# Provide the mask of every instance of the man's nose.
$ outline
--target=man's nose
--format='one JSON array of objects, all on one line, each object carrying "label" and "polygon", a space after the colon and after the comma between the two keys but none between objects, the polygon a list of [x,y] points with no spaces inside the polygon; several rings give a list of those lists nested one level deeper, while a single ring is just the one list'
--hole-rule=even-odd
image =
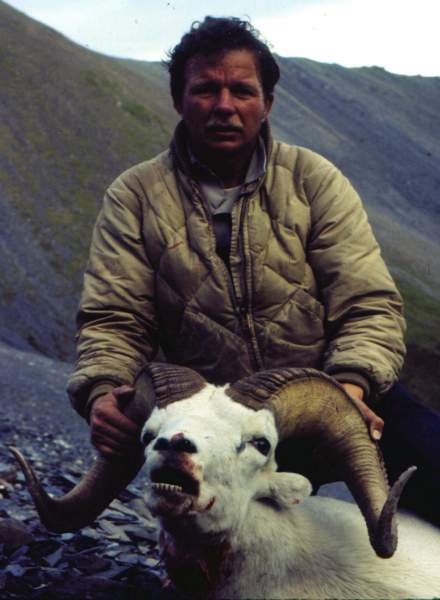
[{"label": "man's nose", "polygon": [[233,102],[233,98],[231,92],[227,89],[221,89],[217,95],[216,100],[215,109],[217,112],[228,113],[232,113],[236,110]]}]

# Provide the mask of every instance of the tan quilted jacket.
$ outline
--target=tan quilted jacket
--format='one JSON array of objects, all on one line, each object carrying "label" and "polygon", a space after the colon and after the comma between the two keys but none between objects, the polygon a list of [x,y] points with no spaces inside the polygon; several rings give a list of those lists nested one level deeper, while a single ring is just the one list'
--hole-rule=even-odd
[{"label": "tan quilted jacket", "polygon": [[98,382],[131,383],[140,366],[153,358],[160,345],[169,362],[190,366],[214,383],[228,383],[257,370],[279,366],[310,366],[333,373],[350,371],[365,376],[380,394],[396,380],[404,355],[402,336],[404,327],[401,299],[383,261],[359,199],[347,179],[329,161],[306,149],[277,142],[269,143],[266,177],[246,190],[233,209],[230,272],[217,253],[212,219],[194,180],[189,175],[179,127],[172,149],[125,172],[109,187],[95,227],[78,318],[78,361],[68,387],[74,407],[83,415],[90,388]]}]

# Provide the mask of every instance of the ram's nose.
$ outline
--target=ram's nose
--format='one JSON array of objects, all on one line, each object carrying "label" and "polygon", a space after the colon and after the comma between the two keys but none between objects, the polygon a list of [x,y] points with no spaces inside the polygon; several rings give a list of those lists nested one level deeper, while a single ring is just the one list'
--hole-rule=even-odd
[{"label": "ram's nose", "polygon": [[153,447],[156,451],[165,452],[170,452],[170,451],[182,453],[182,452],[191,453],[197,453],[198,450],[196,444],[182,433],[175,433],[170,438],[164,437],[159,437],[156,441]]}]

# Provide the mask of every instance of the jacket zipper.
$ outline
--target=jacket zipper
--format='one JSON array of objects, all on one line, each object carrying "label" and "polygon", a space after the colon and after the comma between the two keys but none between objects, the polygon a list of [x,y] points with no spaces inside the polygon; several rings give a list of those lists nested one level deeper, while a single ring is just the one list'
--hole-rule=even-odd
[{"label": "jacket zipper", "polygon": [[260,353],[252,314],[251,297],[248,284],[248,263],[244,249],[244,222],[249,203],[249,198],[247,195],[243,200],[243,204],[240,211],[239,234],[242,244],[241,248],[243,264],[243,272],[244,290],[242,304],[240,308],[240,312],[242,317],[242,329],[244,329],[245,339],[250,350],[251,363],[255,371],[261,370],[263,364]]},{"label": "jacket zipper", "polygon": [[[225,278],[232,302],[235,314],[240,314],[239,303],[231,275],[229,271],[221,258],[218,256],[218,263],[221,271]],[[216,239],[215,230],[211,212],[207,206],[203,197],[199,192],[197,186],[191,182],[191,185],[193,192],[197,197],[203,209],[214,243],[213,247],[215,256],[216,254],[215,245]]]},{"label": "jacket zipper", "polygon": [[[252,318],[246,274],[247,268],[246,255],[242,252],[244,280],[244,293],[241,302],[237,293],[232,276],[222,259],[218,256],[218,263],[227,283],[234,310],[238,318],[243,335],[243,338],[248,348],[248,352],[253,370],[257,371],[261,369],[263,365],[257,342],[254,324]],[[199,192],[197,186],[191,182],[192,191],[197,197],[203,208],[214,242],[214,254],[216,235],[211,212],[207,206],[203,197]],[[239,234],[243,240],[244,219],[245,209],[250,201],[245,197],[243,200],[243,206],[240,207],[239,224]]]}]

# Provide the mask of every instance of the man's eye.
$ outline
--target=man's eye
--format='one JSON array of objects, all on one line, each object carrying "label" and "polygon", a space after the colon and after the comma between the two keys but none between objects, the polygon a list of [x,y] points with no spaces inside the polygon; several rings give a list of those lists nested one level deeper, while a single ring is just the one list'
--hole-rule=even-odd
[{"label": "man's eye", "polygon": [[207,85],[202,85],[200,86],[194,86],[191,91],[193,95],[210,95],[215,93],[217,89],[213,86]]},{"label": "man's eye", "polygon": [[252,445],[262,454],[266,457],[270,451],[271,447],[270,443],[266,438],[262,437],[258,438],[256,438],[251,441]]},{"label": "man's eye", "polygon": [[240,97],[246,97],[254,95],[253,91],[250,89],[246,87],[236,87],[231,90],[234,95]]}]

